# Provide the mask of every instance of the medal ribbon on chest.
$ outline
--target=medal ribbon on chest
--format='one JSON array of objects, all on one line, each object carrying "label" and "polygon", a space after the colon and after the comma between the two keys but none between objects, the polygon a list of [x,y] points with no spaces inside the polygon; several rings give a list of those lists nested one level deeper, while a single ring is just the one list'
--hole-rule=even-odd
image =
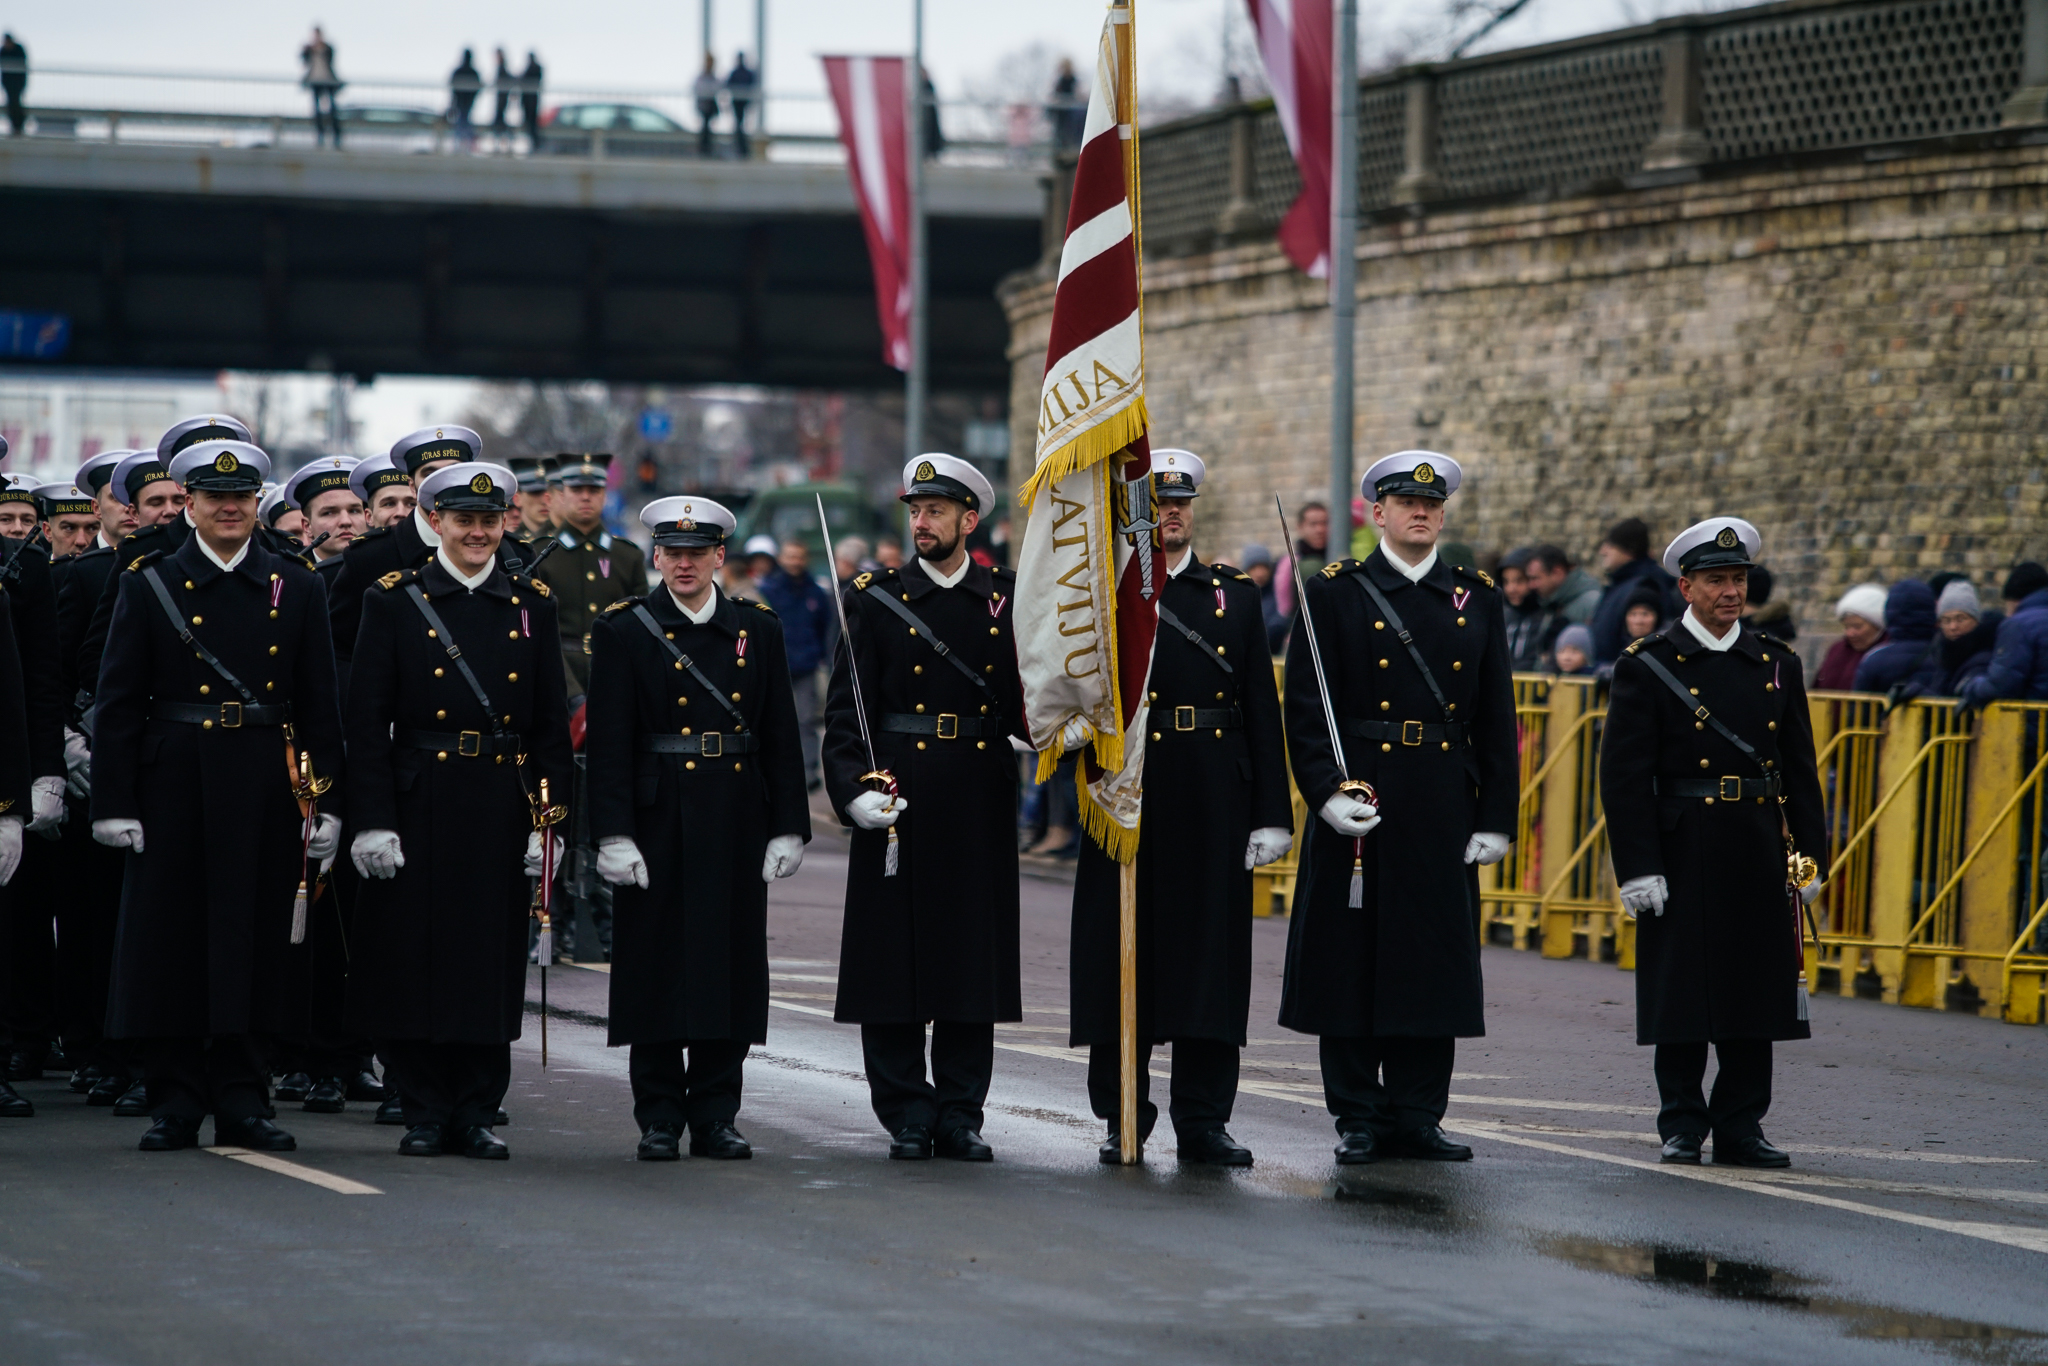
[{"label": "medal ribbon on chest", "polygon": [[610,574],[611,561],[609,557],[600,557],[598,561],[599,571],[601,577],[608,579]]},{"label": "medal ribbon on chest", "polygon": [[276,609],[280,602],[282,586],[282,578],[274,575],[271,581],[271,609]]},{"label": "medal ribbon on chest", "polygon": [[1000,593],[992,594],[989,604],[990,613],[992,617],[999,617],[1006,598]]},{"label": "medal ribbon on chest", "polygon": [[1225,611],[1225,596],[1219,582],[1215,587],[1214,593],[1217,613],[1220,617]]},{"label": "medal ribbon on chest", "polygon": [[523,638],[531,638],[529,610],[523,606],[520,610],[521,622],[521,633]]},{"label": "medal ribbon on chest", "polygon": [[736,647],[736,657],[743,660],[747,654],[748,639],[744,636],[737,638]]},{"label": "medal ribbon on chest", "polygon": [[1471,590],[1467,588],[1454,590],[1452,595],[1455,609],[1460,611],[1464,609],[1471,595]]}]

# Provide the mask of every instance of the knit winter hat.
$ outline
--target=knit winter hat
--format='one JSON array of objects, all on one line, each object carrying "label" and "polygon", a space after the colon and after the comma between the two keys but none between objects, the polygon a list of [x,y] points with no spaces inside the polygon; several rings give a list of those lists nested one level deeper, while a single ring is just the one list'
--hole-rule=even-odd
[{"label": "knit winter hat", "polygon": [[1880,584],[1862,584],[1851,589],[1842,596],[1836,606],[1834,615],[1838,618],[1847,615],[1856,615],[1879,627],[1884,626],[1885,616],[1886,589]]},{"label": "knit winter hat", "polygon": [[1980,599],[1975,587],[1966,580],[1959,579],[1950,582],[1942,589],[1937,602],[1937,617],[1954,612],[1962,612],[1974,619],[1982,618],[1982,609]]},{"label": "knit winter hat", "polygon": [[1566,627],[1559,635],[1555,644],[1554,650],[1575,648],[1590,659],[1593,649],[1593,639],[1589,628],[1581,624],[1573,624]]}]

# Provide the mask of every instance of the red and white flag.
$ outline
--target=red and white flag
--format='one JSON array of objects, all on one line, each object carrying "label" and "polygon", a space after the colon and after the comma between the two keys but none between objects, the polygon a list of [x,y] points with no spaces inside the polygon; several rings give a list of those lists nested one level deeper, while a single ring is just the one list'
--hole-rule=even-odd
[{"label": "red and white flag", "polygon": [[901,372],[910,369],[909,327],[911,310],[909,149],[904,58],[827,56],[822,59],[839,122],[841,139],[870,254],[886,363]]},{"label": "red and white flag", "polygon": [[1334,45],[1332,0],[1247,0],[1267,77],[1288,145],[1297,165],[1303,189],[1279,227],[1277,238],[1291,260],[1313,278],[1328,277],[1333,175],[1334,109],[1332,98]]},{"label": "red and white flag", "polygon": [[1044,782],[1059,763],[1069,722],[1081,720],[1088,736],[1079,794],[1084,826],[1103,848],[1122,863],[1135,858],[1141,804],[1146,687],[1166,564],[1156,553],[1142,339],[1134,48],[1128,3],[1113,0],[1100,42],[1057,281],[1040,407],[1035,469],[1019,498],[1030,512],[1020,552],[1014,614],[1028,725]]}]

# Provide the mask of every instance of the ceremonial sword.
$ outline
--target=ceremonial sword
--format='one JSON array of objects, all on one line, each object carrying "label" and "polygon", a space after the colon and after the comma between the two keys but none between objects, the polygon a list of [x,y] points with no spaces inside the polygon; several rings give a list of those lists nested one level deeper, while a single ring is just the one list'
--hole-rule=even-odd
[{"label": "ceremonial sword", "polygon": [[[841,640],[845,649],[858,726],[871,769],[858,779],[864,784],[875,780],[893,798],[897,793],[897,784],[892,774],[879,766],[873,746],[841,591],[835,586],[833,598],[841,630]],[[899,838],[893,822],[888,828],[883,877],[896,876],[899,864]],[[827,562],[833,558],[833,544],[821,492],[815,495]]]}]

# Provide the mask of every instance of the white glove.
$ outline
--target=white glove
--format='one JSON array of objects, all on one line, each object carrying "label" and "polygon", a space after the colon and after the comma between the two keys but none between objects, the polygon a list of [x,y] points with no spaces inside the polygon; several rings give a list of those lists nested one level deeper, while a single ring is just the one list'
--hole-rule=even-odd
[{"label": "white glove", "polygon": [[1274,862],[1285,855],[1292,848],[1292,834],[1290,829],[1278,827],[1254,829],[1250,834],[1245,861],[1246,870]]},{"label": "white glove", "polygon": [[367,830],[358,834],[352,842],[350,857],[359,874],[365,878],[392,879],[405,863],[399,835],[392,830]]},{"label": "white glove", "polygon": [[1077,715],[1066,722],[1061,732],[1060,741],[1063,752],[1070,753],[1080,750],[1087,744],[1092,729],[1087,719]]},{"label": "white glove", "polygon": [[767,844],[762,872],[763,882],[771,882],[779,878],[787,877],[798,871],[803,859],[803,839],[800,835],[790,834],[773,837]]},{"label": "white glove", "polygon": [[846,812],[855,825],[865,830],[884,830],[894,823],[907,808],[907,799],[873,791],[864,791],[847,805]]},{"label": "white glove", "polygon": [[88,743],[81,733],[67,727],[65,731],[64,754],[67,771],[67,788],[73,796],[83,800],[90,797],[90,775],[91,755]]},{"label": "white glove", "polygon": [[1322,819],[1341,834],[1356,837],[1367,834],[1380,823],[1376,805],[1367,802],[1349,792],[1340,791],[1332,796],[1323,806],[1320,813]]},{"label": "white glove", "polygon": [[1486,865],[1498,863],[1508,854],[1512,842],[1508,836],[1496,833],[1478,832],[1470,837],[1464,853],[1464,862],[1468,864],[1476,863]]},{"label": "white glove", "polygon": [[52,830],[68,815],[64,801],[66,779],[62,774],[34,778],[31,793],[32,818],[25,827],[29,833],[38,833]]},{"label": "white glove", "polygon": [[143,852],[144,846],[143,827],[139,821],[130,819],[107,819],[93,822],[91,829],[93,837],[99,843],[117,849],[129,849],[137,853]]},{"label": "white glove", "polygon": [[307,856],[314,862],[331,859],[338,847],[342,824],[340,817],[322,812],[316,815],[312,835],[307,847]]},{"label": "white glove", "polygon": [[[542,831],[531,831],[524,855],[523,868],[527,876],[537,876],[541,875],[543,853],[540,841]],[[549,835],[552,841],[555,866],[560,869],[563,849],[563,841],[559,836]]]},{"label": "white glove", "polygon": [[1816,879],[1800,890],[1800,898],[1803,905],[1810,905],[1819,897],[1824,885],[1823,880]]},{"label": "white glove", "polygon": [[0,887],[9,882],[18,868],[23,853],[23,823],[19,816],[5,815],[0,817]]},{"label": "white glove", "polygon": [[1627,880],[1618,890],[1625,913],[1633,920],[1643,911],[1648,910],[1661,917],[1664,913],[1668,890],[1666,879],[1661,875],[1650,875]]},{"label": "white glove", "polygon": [[601,878],[612,885],[622,886],[631,883],[643,889],[649,887],[649,875],[644,859],[634,840],[628,836],[609,836],[600,841],[597,859],[597,870]]}]

